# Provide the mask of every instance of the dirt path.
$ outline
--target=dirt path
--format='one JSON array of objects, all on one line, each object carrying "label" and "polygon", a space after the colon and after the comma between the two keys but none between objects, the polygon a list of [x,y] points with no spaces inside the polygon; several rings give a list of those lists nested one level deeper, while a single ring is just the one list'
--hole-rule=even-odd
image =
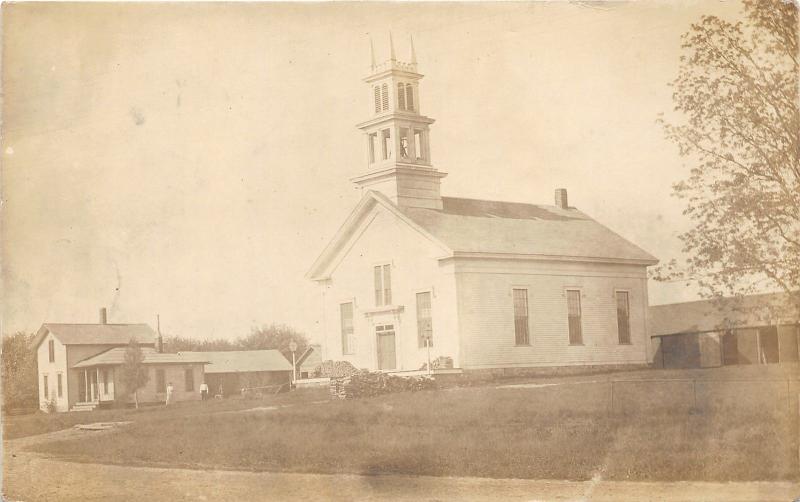
[{"label": "dirt path", "polygon": [[[235,471],[207,471],[165,468],[120,466],[71,462],[22,451],[22,447],[43,441],[72,438],[87,432],[67,430],[3,443],[3,493],[8,500],[38,501],[42,500],[75,501],[136,500],[161,501],[198,500],[203,501],[282,500],[439,501],[451,500],[470,501],[506,500],[542,501],[584,501],[657,500],[666,502],[685,501],[776,501],[787,502],[800,496],[800,485],[791,483],[700,483],[690,482],[668,483],[618,482],[595,480],[586,482],[502,479],[298,474],[282,473],[258,473]],[[89,434],[105,434],[107,430]]]}]

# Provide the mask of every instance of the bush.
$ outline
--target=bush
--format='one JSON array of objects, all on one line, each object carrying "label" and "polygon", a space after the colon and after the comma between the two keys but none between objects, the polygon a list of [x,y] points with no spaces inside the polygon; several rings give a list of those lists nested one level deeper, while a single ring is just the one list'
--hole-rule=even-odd
[{"label": "bush", "polygon": [[314,378],[322,378],[329,377],[333,378],[346,377],[359,373],[358,369],[350,363],[346,361],[336,361],[328,360],[319,364],[313,371]]},{"label": "bush", "polygon": [[432,389],[436,389],[436,383],[432,378],[426,377],[404,377],[378,372],[361,371],[349,377],[342,385],[342,391],[338,397],[349,399],[354,399],[366,397],[370,397],[392,393]]}]

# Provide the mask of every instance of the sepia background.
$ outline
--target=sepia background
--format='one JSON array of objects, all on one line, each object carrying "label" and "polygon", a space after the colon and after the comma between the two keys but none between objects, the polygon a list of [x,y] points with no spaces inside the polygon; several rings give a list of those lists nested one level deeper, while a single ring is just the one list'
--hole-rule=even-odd
[{"label": "sepia background", "polygon": [[[5,4],[3,15],[3,333],[35,330],[43,322],[96,322],[97,307],[108,306],[110,322],[154,322],[159,312],[165,333],[184,336],[235,338],[259,323],[284,322],[315,336],[319,296],[304,274],[359,198],[349,178],[365,170],[364,140],[354,124],[369,117],[370,93],[361,79],[368,72],[370,36],[379,60],[387,58],[390,29],[399,55],[405,57],[413,34],[421,74],[421,112],[436,119],[431,136],[433,166],[450,174],[442,185],[444,195],[551,204],[554,187],[567,187],[572,204],[665,261],[680,255],[679,233],[688,227],[681,202],[670,196],[671,184],[687,176],[688,169],[655,120],[672,109],[670,82],[677,74],[681,34],[704,13],[735,20],[742,8],[737,1],[671,2],[644,1],[611,3],[371,4],[82,4]],[[680,284],[650,283],[651,304],[694,299],[697,292]]]}]

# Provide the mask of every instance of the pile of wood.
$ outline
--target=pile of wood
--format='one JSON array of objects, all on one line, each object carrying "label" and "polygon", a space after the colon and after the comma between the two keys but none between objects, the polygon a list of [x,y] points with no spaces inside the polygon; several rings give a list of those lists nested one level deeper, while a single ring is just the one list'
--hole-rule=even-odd
[{"label": "pile of wood", "polygon": [[[435,370],[436,369],[453,369],[453,359],[448,356],[439,356],[431,362],[431,368]],[[427,362],[422,364],[419,370],[427,370]]]},{"label": "pile of wood", "polygon": [[338,361],[326,360],[315,367],[313,374],[314,378],[335,378],[348,377],[359,372],[357,368],[347,361]]},{"label": "pile of wood", "polygon": [[343,377],[337,378],[334,377],[330,378],[329,391],[332,399],[347,399],[346,388],[350,381],[350,377]]}]

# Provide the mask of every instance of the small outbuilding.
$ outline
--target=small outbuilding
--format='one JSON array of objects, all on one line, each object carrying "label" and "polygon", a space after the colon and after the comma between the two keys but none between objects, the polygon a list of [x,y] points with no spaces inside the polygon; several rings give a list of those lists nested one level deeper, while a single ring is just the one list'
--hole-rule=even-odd
[{"label": "small outbuilding", "polygon": [[651,336],[655,353],[653,362],[655,366],[666,368],[696,368],[743,364],[797,363],[800,358],[799,345],[800,307],[790,295],[777,293],[753,295],[733,298],[720,298],[690,302],[654,306],[650,307]]},{"label": "small outbuilding", "polygon": [[279,350],[251,350],[249,351],[191,352],[179,352],[179,355],[185,356],[189,355],[203,358],[209,362],[205,367],[205,381],[209,387],[211,395],[218,395],[227,396],[240,394],[243,389],[248,389],[278,385],[291,382],[292,376],[292,365]]},{"label": "small outbuilding", "polygon": [[321,348],[319,345],[309,345],[297,360],[297,379],[305,379],[314,378],[314,373],[317,367],[322,363]]}]

